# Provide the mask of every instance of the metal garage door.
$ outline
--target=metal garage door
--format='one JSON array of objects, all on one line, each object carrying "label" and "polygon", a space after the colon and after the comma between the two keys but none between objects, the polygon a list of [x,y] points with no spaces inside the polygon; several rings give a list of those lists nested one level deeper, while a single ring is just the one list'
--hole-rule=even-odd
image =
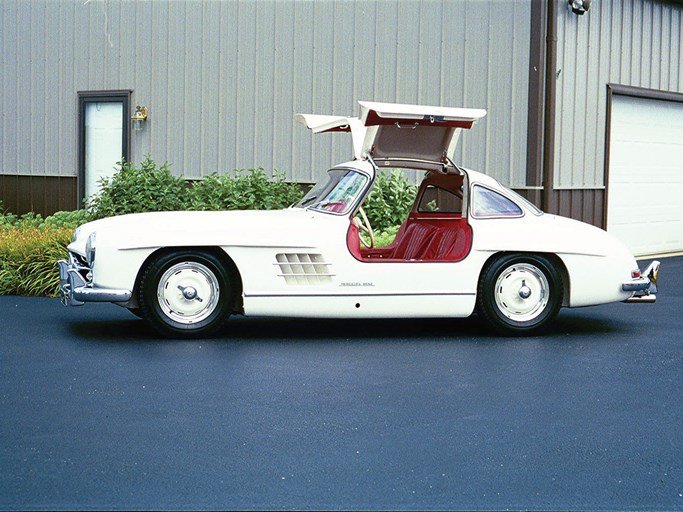
[{"label": "metal garage door", "polygon": [[607,196],[607,230],[622,240],[637,255],[683,251],[683,103],[618,95],[613,95],[612,100],[609,164],[609,180]]}]

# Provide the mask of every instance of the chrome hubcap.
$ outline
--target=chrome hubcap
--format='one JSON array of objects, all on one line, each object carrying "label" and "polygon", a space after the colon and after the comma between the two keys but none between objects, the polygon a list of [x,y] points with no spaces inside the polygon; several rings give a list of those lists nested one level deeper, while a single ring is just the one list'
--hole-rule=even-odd
[{"label": "chrome hubcap", "polygon": [[519,322],[532,320],[542,314],[548,304],[550,287],[547,279],[543,272],[534,265],[526,263],[519,263],[506,268],[498,277],[495,287],[495,300],[499,311],[509,319]]},{"label": "chrome hubcap", "polygon": [[[190,286],[187,287],[183,287],[179,285],[178,288],[182,293],[185,299],[189,300],[193,300],[197,298],[197,291],[194,287]],[[197,299],[201,301],[203,299]]]},{"label": "chrome hubcap", "polygon": [[157,297],[159,305],[166,316],[177,322],[185,324],[191,324],[199,322],[210,316],[217,306],[220,293],[218,280],[212,271],[203,264],[195,262],[183,262],[172,266],[162,275],[157,288]]},{"label": "chrome hubcap", "polygon": [[524,281],[522,283],[522,287],[520,288],[519,293],[520,298],[524,299],[528,299],[531,295],[531,289],[527,286],[526,285]]}]

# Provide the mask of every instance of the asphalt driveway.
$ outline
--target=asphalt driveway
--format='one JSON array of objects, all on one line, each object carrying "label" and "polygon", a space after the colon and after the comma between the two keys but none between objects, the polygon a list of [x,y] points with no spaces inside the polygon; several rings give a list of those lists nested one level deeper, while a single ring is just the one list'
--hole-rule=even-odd
[{"label": "asphalt driveway", "polygon": [[0,509],[638,509],[683,510],[683,257],[662,259],[660,295],[656,305],[616,304],[561,312],[554,329],[545,336],[516,339],[489,336],[476,318],[450,321],[311,321],[284,319],[234,319],[213,339],[198,341],[160,340],[126,310],[105,303],[67,309],[54,299],[0,297]]}]

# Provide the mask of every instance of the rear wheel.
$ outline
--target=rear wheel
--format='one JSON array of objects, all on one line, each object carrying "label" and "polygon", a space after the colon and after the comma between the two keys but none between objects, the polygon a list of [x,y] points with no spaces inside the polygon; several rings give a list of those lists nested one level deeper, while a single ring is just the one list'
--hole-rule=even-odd
[{"label": "rear wheel", "polygon": [[141,280],[139,291],[139,300],[143,316],[159,333],[171,337],[194,337],[208,334],[220,328],[231,314],[232,290],[229,277],[220,260],[211,252],[185,250],[160,255],[149,264]]},{"label": "rear wheel", "polygon": [[478,288],[477,305],[480,312],[494,329],[505,334],[526,334],[540,330],[556,317],[560,308],[563,294],[562,279],[551,260],[543,256],[531,255],[511,254],[500,257],[487,266],[481,275]]}]

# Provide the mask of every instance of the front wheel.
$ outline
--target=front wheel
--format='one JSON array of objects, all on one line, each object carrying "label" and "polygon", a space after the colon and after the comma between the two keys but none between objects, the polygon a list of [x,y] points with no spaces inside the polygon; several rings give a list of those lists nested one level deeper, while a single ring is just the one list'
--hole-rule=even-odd
[{"label": "front wheel", "polygon": [[142,277],[139,292],[139,300],[143,317],[161,334],[172,337],[194,337],[208,334],[218,329],[227,319],[231,311],[232,293],[229,276],[219,259],[210,252],[184,250],[160,255],[148,265]]},{"label": "front wheel", "polygon": [[495,260],[484,269],[480,278],[477,293],[477,308],[496,331],[506,334],[526,334],[540,330],[557,316],[562,302],[563,292],[562,279],[552,261],[543,256],[531,255],[509,254]]}]

